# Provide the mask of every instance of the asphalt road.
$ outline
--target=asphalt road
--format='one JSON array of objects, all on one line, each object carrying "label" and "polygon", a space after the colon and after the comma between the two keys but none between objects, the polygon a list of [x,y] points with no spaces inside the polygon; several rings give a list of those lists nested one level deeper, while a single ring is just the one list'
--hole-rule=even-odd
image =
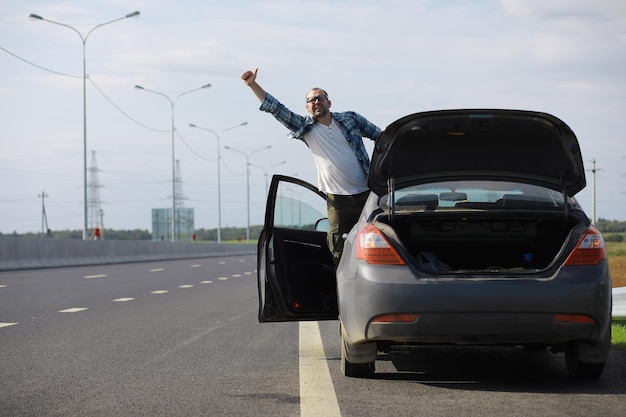
[{"label": "asphalt road", "polygon": [[614,350],[602,378],[592,381],[579,381],[566,377],[562,355],[501,348],[426,347],[396,351],[377,360],[377,372],[372,379],[344,378],[339,373],[340,347],[336,321],[262,324],[257,323],[256,256],[234,256],[177,261],[123,264],[0,273],[0,416],[465,416],[626,416],[626,352]]}]

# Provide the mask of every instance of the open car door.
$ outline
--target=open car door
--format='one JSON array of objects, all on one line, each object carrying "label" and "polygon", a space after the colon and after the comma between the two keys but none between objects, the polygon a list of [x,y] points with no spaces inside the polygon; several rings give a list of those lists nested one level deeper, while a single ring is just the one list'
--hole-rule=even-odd
[{"label": "open car door", "polygon": [[258,241],[258,266],[259,322],[338,319],[338,312],[335,273],[331,254],[326,243],[327,217],[326,196],[311,184],[296,178],[274,175],[268,194],[264,226]]}]

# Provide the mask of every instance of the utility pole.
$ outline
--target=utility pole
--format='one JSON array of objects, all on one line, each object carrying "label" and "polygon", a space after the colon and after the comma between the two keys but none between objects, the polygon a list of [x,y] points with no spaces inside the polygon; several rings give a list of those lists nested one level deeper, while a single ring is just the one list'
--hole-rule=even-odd
[{"label": "utility pole", "polygon": [[[42,193],[38,194],[38,198],[42,198],[42,212],[41,229],[42,237],[46,236],[49,229],[48,228],[48,224],[46,212],[45,207],[45,197],[49,197],[48,196],[43,190]],[[44,229],[44,225],[45,223],[45,227]]]},{"label": "utility pole", "polygon": [[175,225],[175,235],[180,238],[181,232],[181,224],[182,210],[181,210],[184,206],[184,200],[188,198],[183,194],[183,184],[180,164],[180,160],[176,160],[175,166],[174,185],[174,190],[175,211],[172,213]]},{"label": "utility pole", "polygon": [[103,213],[101,209],[100,188],[103,186],[100,184],[98,172],[100,171],[97,164],[96,157],[96,151],[92,151],[92,156],[91,165],[88,169],[89,173],[88,190],[88,211],[89,215],[88,230],[94,231],[89,234],[89,239],[100,239],[102,236],[102,217]]},{"label": "utility pole", "polygon": [[596,222],[596,173],[599,169],[596,168],[596,161],[594,158],[592,161],[592,167],[591,171],[592,175],[592,209],[591,222],[594,226]]}]

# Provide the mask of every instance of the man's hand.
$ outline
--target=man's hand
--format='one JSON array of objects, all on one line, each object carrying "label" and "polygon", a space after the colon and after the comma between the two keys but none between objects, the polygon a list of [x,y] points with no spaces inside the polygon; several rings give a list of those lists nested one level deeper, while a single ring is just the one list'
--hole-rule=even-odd
[{"label": "man's hand", "polygon": [[256,83],[256,80],[258,69],[257,67],[253,72],[249,70],[244,72],[241,76],[241,78],[244,82],[247,85],[251,88],[255,95],[259,99],[260,103],[264,101],[266,93],[264,89],[260,85]]},{"label": "man's hand", "polygon": [[255,83],[258,70],[258,68],[257,67],[254,71],[250,71],[250,70],[244,72],[241,77],[245,84],[249,86]]}]

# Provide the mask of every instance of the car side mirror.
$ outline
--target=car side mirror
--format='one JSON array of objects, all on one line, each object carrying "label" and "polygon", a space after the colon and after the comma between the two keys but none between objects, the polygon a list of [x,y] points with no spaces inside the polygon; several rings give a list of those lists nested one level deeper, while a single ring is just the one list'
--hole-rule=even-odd
[{"label": "car side mirror", "polygon": [[329,228],[329,222],[328,218],[324,218],[317,220],[315,224],[315,230],[318,231],[323,232],[327,232]]}]

